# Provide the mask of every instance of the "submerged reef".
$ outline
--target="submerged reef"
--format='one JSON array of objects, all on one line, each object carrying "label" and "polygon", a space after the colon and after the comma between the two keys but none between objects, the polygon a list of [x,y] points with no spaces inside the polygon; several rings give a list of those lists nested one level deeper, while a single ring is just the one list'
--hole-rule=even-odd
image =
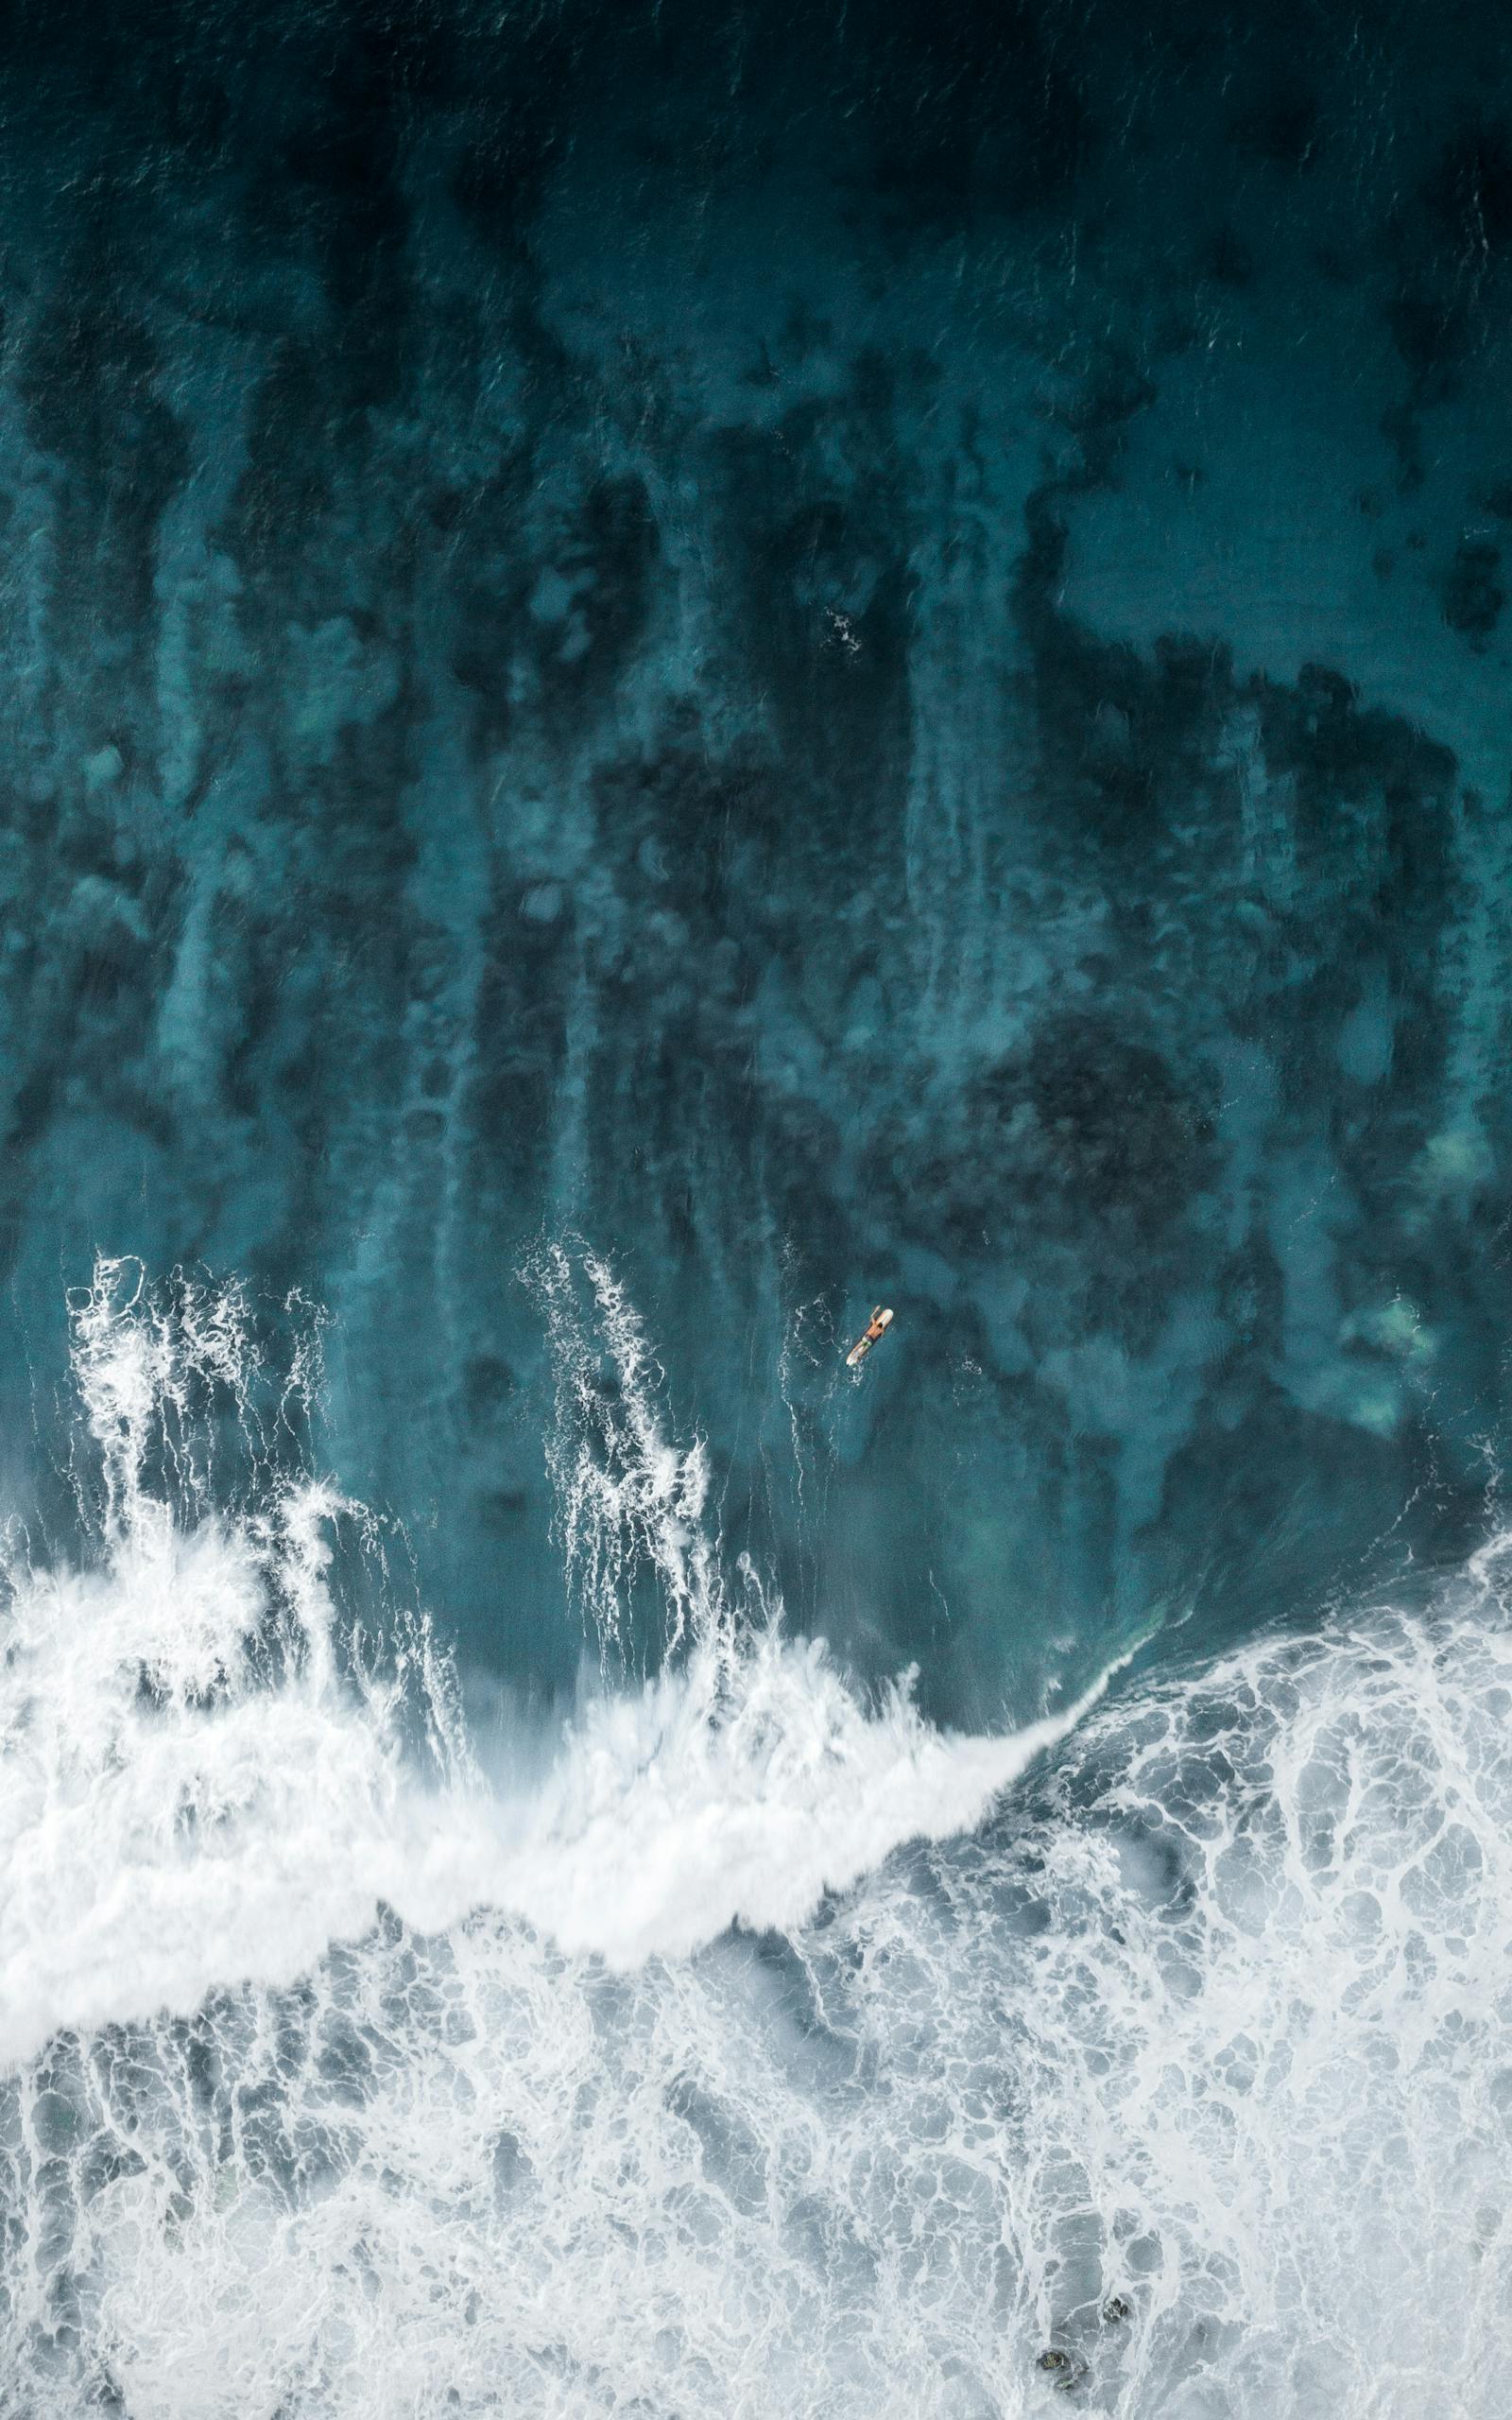
[{"label": "submerged reef", "polygon": [[[1488,11],[1395,34],[1401,72],[1383,95],[1342,24],[1254,47],[1194,7],[1126,19],[1050,4],[944,21],[908,7],[834,22],[583,6],[249,11],[78,29],[57,11],[0,130],[0,451],[4,1157],[0,1237],[10,1337],[62,1372],[60,1296],[100,1249],[231,1268],[330,1306],[331,1450],[345,1480],[404,1518],[423,1588],[475,1655],[547,1691],[569,1682],[579,1651],[547,1536],[541,1322],[520,1272],[540,1235],[577,1232],[620,1261],[724,1483],[726,1533],[779,1577],[792,1615],[875,1670],[925,1651],[933,1709],[973,1719],[1035,1696],[1069,1637],[1124,1642],[1155,1616],[1222,1630],[1385,1564],[1446,1553],[1479,1527],[1502,1453],[1507,1155],[1506,344],[1512,94]],[[851,1392],[837,1350],[879,1298],[898,1326]],[[7,1351],[7,1433],[50,1416]]]}]

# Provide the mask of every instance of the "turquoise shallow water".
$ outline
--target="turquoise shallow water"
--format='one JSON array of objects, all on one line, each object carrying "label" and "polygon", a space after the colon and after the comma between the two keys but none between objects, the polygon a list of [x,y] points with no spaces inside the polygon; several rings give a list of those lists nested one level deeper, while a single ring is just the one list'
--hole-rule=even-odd
[{"label": "turquoise shallow water", "polygon": [[[54,12],[6,46],[0,140],[0,1489],[10,1526],[3,1742],[10,1988],[0,2011],[9,2411],[214,2411],[227,2331],[237,2414],[356,2411],[387,2362],[391,2411],[1019,2412],[1057,2391],[1032,2356],[1056,2342],[1121,2413],[1479,2411],[1506,2267],[1493,2173],[1510,2048],[1499,1908],[1506,1317],[1512,57],[1497,10],[1250,13],[1032,0],[1005,10],[423,6]],[[878,1300],[898,1316],[858,1380],[841,1356]],[[1458,2147],[1454,2190],[1429,2177],[1426,2108]],[[1354,2117],[1325,2014],[1338,2007],[1365,2100]]]},{"label": "turquoise shallow water", "polygon": [[[1501,1439],[1504,717],[1506,58],[1493,12],[1459,11],[1454,39],[1383,10],[1373,32],[1060,8],[950,30],[906,9],[833,22],[559,8],[490,18],[405,9],[381,33],[301,10],[52,33],[16,86],[0,156],[9,220],[0,475],[8,513],[0,683],[9,735],[6,1261],[11,1491],[39,1487],[31,1431],[63,1375],[62,1299],[100,1250],[235,1273],[331,1312],[331,1450],[344,1479],[405,1521],[426,1593],[481,1663],[552,1695],[573,1678],[540,1443],[550,1377],[523,1266],[543,1235],[614,1254],[719,1469],[726,1525],[781,1576],[791,1612],[877,1673],[918,1657],[931,1703],[972,1720],[1030,1707],[1063,1655],[1182,1615],[1217,1636],[1477,1535]],[[885,1295],[900,1319],[860,1397],[835,1391],[833,1350]]]}]

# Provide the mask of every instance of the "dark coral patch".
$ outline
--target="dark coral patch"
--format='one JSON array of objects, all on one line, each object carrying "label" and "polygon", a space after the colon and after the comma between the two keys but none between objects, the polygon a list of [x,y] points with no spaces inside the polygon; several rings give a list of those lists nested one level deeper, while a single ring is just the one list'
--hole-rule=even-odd
[{"label": "dark coral patch", "polygon": [[1506,593],[1501,578],[1503,559],[1501,547],[1486,537],[1467,537],[1461,540],[1443,583],[1443,617],[1449,627],[1474,642],[1486,639],[1494,630],[1504,605]]},{"label": "dark coral patch", "polygon": [[1026,1053],[983,1078],[976,1093],[983,1114],[995,1127],[1004,1150],[1006,1182],[1032,1205],[1055,1211],[1073,1224],[1118,1219],[1146,1232],[1164,1227],[1177,1216],[1208,1165],[1211,1120],[1161,1052],[1129,1037],[1111,1017],[1088,1012],[1052,1018],[1039,1028]]}]

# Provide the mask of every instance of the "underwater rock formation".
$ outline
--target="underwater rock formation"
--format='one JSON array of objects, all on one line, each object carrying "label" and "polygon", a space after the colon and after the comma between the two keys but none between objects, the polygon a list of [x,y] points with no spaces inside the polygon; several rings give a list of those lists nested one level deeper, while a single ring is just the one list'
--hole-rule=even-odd
[{"label": "underwater rock formation", "polygon": [[[182,37],[125,28],[81,52],[61,11],[0,138],[15,231],[0,273],[3,575],[5,1157],[0,1228],[11,1330],[61,1370],[60,1295],[100,1248],[231,1268],[331,1308],[332,1451],[345,1479],[404,1518],[423,1586],[479,1655],[550,1690],[579,1652],[546,1539],[541,1321],[519,1271],[541,1233],[579,1232],[621,1260],[726,1484],[726,1531],[780,1576],[792,1616],[878,1669],[930,1645],[925,1698],[955,1716],[1034,1700],[1067,1637],[1120,1641],[1157,1614],[1227,1626],[1308,1580],[1445,1549],[1474,1525],[1499,1445],[1506,1200],[1505,650],[1498,505],[1512,469],[1496,409],[1509,254],[1504,94],[1473,38],[1425,66],[1401,177],[1367,158],[1344,30],[1312,29],[1283,78],[1231,63],[1197,9],[1161,17],[1177,78],[1131,78],[1140,32],[1050,5],[1016,9],[1006,43],[914,9],[743,50],[734,19],[586,6],[522,12],[259,13]],[[838,1348],[884,1296],[899,1324],[855,1394],[837,1384]],[[19,1355],[6,1356],[9,1428],[37,1417]]]}]

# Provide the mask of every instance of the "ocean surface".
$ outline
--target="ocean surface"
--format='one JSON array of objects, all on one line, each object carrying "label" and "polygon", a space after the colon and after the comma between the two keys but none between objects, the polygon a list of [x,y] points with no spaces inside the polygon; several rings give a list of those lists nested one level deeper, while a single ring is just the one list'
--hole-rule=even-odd
[{"label": "ocean surface", "polygon": [[[1512,23],[1497,6],[1215,9],[1172,0],[780,6],[780,0],[265,0],[59,5],[0,24],[0,2420],[1502,2420],[1512,2369]],[[859,1372],[843,1356],[877,1302],[896,1320]]]}]

